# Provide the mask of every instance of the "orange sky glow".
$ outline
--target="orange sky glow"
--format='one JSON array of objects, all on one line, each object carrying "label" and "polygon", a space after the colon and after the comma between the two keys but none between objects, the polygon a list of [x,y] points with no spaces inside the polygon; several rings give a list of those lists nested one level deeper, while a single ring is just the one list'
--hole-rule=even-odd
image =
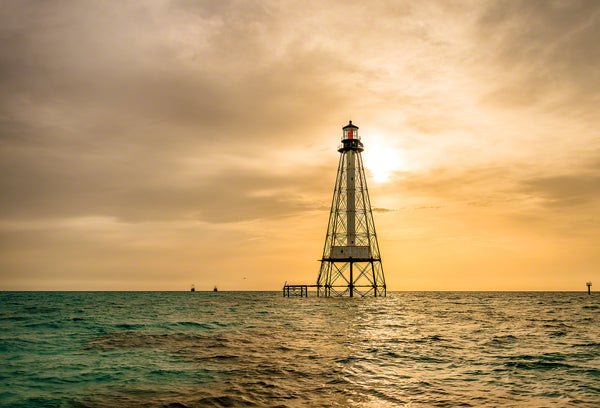
[{"label": "orange sky glow", "polygon": [[188,290],[192,283],[199,290],[279,290],[284,282],[315,283],[318,274],[337,169],[341,129],[350,119],[360,127],[369,189],[388,290],[586,290],[585,281],[600,282],[600,5],[595,1],[289,1],[51,1],[8,0],[0,10],[0,290]]}]

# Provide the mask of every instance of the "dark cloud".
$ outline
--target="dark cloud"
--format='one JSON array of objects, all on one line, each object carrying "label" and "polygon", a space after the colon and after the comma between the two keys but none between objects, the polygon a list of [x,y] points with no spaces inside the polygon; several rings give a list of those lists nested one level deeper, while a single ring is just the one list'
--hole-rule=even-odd
[{"label": "dark cloud", "polygon": [[392,209],[377,207],[373,207],[372,210],[373,212],[378,213],[387,213],[396,211],[397,210]]},{"label": "dark cloud", "polygon": [[315,184],[312,180],[321,177],[322,167],[310,167],[299,173],[277,176],[261,170],[250,171],[234,164],[217,174],[203,175],[201,166],[196,173],[181,181],[177,181],[175,177],[177,164],[172,158],[149,157],[141,163],[130,163],[127,158],[107,160],[101,156],[67,157],[63,155],[45,159],[38,162],[32,160],[20,165],[17,160],[3,161],[0,182],[5,193],[1,208],[3,215],[19,218],[70,217],[91,215],[115,217],[122,220],[136,222],[149,220],[198,219],[210,222],[229,222],[281,216],[313,209],[322,203],[306,197],[325,195],[331,186]]},{"label": "dark cloud", "polygon": [[58,2],[36,3],[11,3],[1,20],[18,19],[21,23],[5,26],[0,32],[3,42],[0,52],[3,91],[0,100],[5,112],[25,114],[49,106],[68,114],[86,118],[89,123],[154,121],[229,133],[242,128],[263,128],[253,136],[266,138],[275,129],[283,132],[289,124],[335,108],[344,95],[326,75],[333,69],[354,69],[333,53],[304,46],[301,42],[278,43],[278,20],[256,4],[230,4],[214,8],[206,6],[183,8],[187,3],[175,3],[169,7],[119,5],[114,3],[85,5],[75,2]]},{"label": "dark cloud", "polygon": [[[277,18],[259,4],[175,2],[162,6],[137,4],[9,1],[0,13],[2,45],[0,49],[1,160],[2,213],[6,216],[38,218],[101,215],[132,221],[194,217],[216,223],[283,215],[314,206],[299,196],[314,192],[313,181],[320,168],[311,164],[300,173],[287,176],[273,176],[260,169],[249,171],[231,161],[228,168],[202,173],[212,155],[255,153],[288,145],[304,148],[308,128],[318,123],[318,117],[336,108],[346,91],[337,91],[327,74],[335,66],[349,71],[353,68],[333,54],[293,42],[281,49],[282,55],[275,57]],[[180,158],[193,150],[199,154],[198,173],[179,180]],[[261,196],[254,193],[260,190],[274,190],[273,195]]]},{"label": "dark cloud", "polygon": [[552,175],[545,175],[527,178],[520,180],[517,191],[542,200],[543,205],[549,209],[564,210],[571,210],[574,214],[579,215],[579,211],[588,206],[596,206],[600,204],[600,161],[597,154],[593,158],[573,164],[573,169],[567,173]]},{"label": "dark cloud", "polygon": [[487,206],[491,202],[498,204],[508,199],[503,192],[511,182],[511,168],[495,165],[483,165],[479,166],[468,166],[452,168],[437,168],[425,173],[405,174],[394,183],[395,187],[403,191],[403,195],[435,198],[436,204],[432,206],[428,205],[422,208],[438,208],[440,199],[449,202],[461,202],[469,206]]},{"label": "dark cloud", "polygon": [[[394,190],[399,194],[416,197],[426,197],[447,203],[461,202],[468,207],[492,207],[496,209],[505,204],[514,204],[529,198],[540,200],[543,205],[549,209],[574,210],[573,215],[577,215],[577,207],[600,204],[600,167],[589,161],[590,166],[584,166],[571,174],[534,176],[521,176],[512,167],[492,166],[476,166],[465,168],[461,171],[454,169],[440,168],[428,173],[418,174],[406,174],[394,183]],[[438,208],[437,204],[430,208]]]},{"label": "dark cloud", "polygon": [[[600,91],[600,45],[597,40],[600,36],[600,3],[591,0],[577,1],[561,1],[525,0],[515,1],[492,2],[480,18],[478,26],[478,39],[487,51],[482,54],[489,56],[496,68],[485,67],[497,82],[488,83],[496,89],[487,95],[487,100],[508,106],[538,105],[559,107],[567,102],[572,107],[586,103],[594,103]],[[573,113],[566,110],[561,113]]]},{"label": "dark cloud", "polygon": [[533,178],[522,182],[521,187],[521,191],[530,195],[541,198],[545,206],[553,208],[568,208],[582,206],[600,202],[600,175],[596,174],[579,174]]},{"label": "dark cloud", "polygon": [[256,171],[250,172],[233,167],[226,171],[210,177],[206,182],[181,188],[171,188],[167,186],[157,186],[156,188],[132,189],[119,198],[125,203],[121,207],[123,218],[135,221],[137,217],[148,219],[169,217],[176,218],[184,216],[214,223],[235,222],[267,218],[275,219],[284,216],[288,216],[319,209],[322,203],[314,199],[315,196],[323,196],[330,188],[315,186],[312,180],[320,174],[319,170],[308,173],[279,176]]}]

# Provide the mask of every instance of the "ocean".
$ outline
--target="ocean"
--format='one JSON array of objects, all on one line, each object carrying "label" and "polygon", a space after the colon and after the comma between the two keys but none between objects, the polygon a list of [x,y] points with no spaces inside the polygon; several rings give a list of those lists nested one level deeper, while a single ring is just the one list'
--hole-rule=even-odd
[{"label": "ocean", "polygon": [[600,407],[600,295],[596,293],[534,292],[393,292],[385,298],[284,298],[277,292],[0,292],[0,407],[540,407]]}]

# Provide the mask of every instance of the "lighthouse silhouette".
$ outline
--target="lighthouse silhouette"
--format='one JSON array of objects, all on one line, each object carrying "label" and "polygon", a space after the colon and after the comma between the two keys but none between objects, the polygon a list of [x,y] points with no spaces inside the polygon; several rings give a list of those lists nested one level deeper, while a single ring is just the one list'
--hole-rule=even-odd
[{"label": "lighthouse silhouette", "polygon": [[386,296],[386,286],[374,222],[361,153],[365,149],[358,132],[358,127],[349,120],[349,124],[343,127],[342,142],[338,149],[340,157],[322,258],[316,286],[318,296],[376,296]]}]

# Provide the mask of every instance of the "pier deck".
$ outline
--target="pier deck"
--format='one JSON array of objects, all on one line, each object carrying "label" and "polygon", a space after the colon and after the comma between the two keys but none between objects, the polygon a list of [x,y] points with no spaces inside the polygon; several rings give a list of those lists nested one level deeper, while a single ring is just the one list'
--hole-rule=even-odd
[{"label": "pier deck", "polygon": [[300,297],[308,297],[308,287],[317,287],[317,285],[297,284],[296,285],[292,284],[288,284],[286,283],[283,287],[283,297],[293,297],[291,296]]}]

